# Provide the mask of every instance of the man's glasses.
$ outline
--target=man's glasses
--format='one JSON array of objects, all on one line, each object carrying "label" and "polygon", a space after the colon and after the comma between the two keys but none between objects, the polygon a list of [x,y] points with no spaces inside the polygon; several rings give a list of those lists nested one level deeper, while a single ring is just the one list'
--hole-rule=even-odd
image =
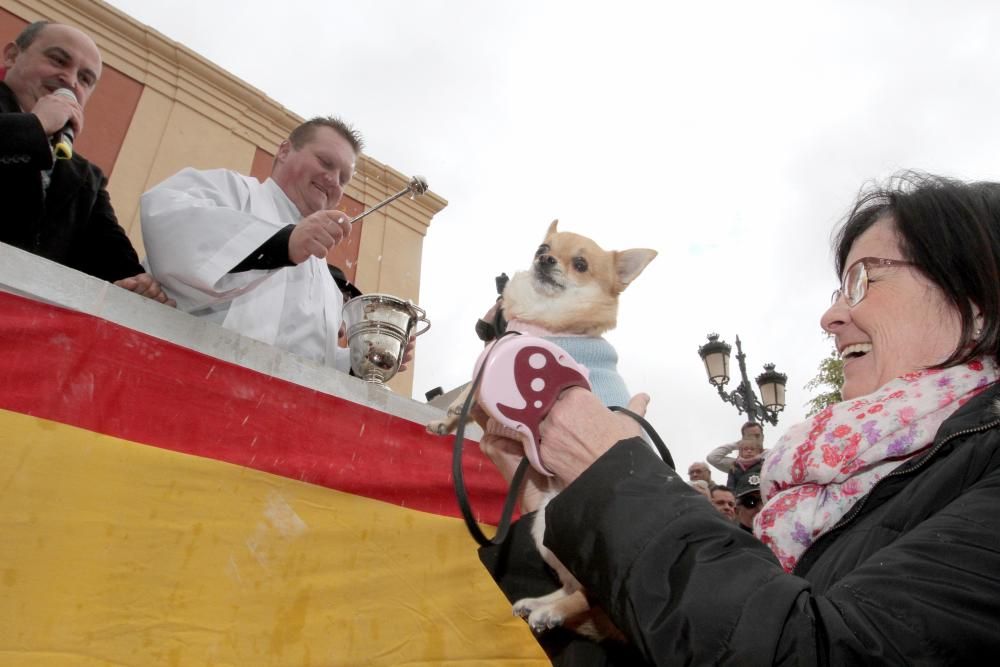
[{"label": "man's glasses", "polygon": [[869,280],[868,271],[873,268],[913,266],[913,262],[901,260],[868,257],[864,257],[853,263],[846,271],[841,287],[833,292],[831,296],[831,304],[835,304],[843,295],[849,307],[853,307],[859,304],[867,295]]},{"label": "man's glasses", "polygon": [[752,509],[758,506],[762,501],[758,494],[754,493],[742,497],[737,500],[737,505]]}]

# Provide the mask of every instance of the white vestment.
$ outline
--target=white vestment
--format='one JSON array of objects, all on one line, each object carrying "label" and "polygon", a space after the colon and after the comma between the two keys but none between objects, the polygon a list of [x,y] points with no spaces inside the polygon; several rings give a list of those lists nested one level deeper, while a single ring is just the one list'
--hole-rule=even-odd
[{"label": "white vestment", "polygon": [[141,223],[149,271],[177,302],[177,308],[220,324],[225,328],[347,372],[349,365],[349,350],[337,347],[343,297],[328,270],[326,261],[313,256],[301,264],[277,269],[228,273],[287,224],[296,224],[302,215],[278,185],[269,178],[264,183],[228,170],[199,171],[187,168],[143,194],[141,201]]}]

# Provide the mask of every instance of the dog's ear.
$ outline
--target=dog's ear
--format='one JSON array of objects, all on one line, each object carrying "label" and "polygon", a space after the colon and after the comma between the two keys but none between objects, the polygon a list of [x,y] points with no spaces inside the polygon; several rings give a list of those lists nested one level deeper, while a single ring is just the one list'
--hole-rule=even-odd
[{"label": "dog's ear", "polygon": [[546,238],[557,232],[558,219],[554,219],[550,225],[546,233]]},{"label": "dog's ear", "polygon": [[615,252],[615,267],[617,275],[621,285],[621,290],[625,289],[644,269],[657,255],[657,251],[649,249],[630,249],[628,250]]}]

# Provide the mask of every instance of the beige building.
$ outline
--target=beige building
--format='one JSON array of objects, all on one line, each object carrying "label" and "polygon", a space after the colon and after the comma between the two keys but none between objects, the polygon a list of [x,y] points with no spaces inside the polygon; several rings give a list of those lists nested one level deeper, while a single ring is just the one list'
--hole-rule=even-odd
[{"label": "beige building", "polygon": [[[302,119],[257,90],[188,49],[99,0],[0,0],[0,41],[9,42],[30,22],[43,19],[73,25],[91,35],[103,54],[105,67],[100,84],[88,105],[86,128],[75,147],[109,175],[109,191],[119,220],[143,256],[138,204],[141,193],[184,167],[231,169],[263,179],[269,174],[275,148]],[[430,191],[422,197],[400,199],[356,224],[348,242],[339,246],[327,257],[366,293],[379,292],[419,301],[422,243],[433,216],[448,204],[444,199]],[[340,207],[352,216],[406,187],[409,177],[364,154]],[[389,384],[400,394],[411,395],[412,373],[402,373]],[[348,119],[364,129],[364,119]]]}]

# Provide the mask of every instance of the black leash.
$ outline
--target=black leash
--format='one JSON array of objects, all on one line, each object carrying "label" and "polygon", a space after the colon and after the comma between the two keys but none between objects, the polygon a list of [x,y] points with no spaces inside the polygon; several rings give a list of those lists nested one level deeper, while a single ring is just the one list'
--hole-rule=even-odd
[{"label": "black leash", "polygon": [[[505,540],[510,527],[510,523],[517,497],[529,465],[527,458],[522,458],[514,474],[501,514],[496,533],[493,538],[488,538],[479,528],[470,506],[462,467],[462,456],[465,427],[468,421],[470,411],[486,365],[488,356],[481,365],[470,387],[459,417],[459,424],[455,434],[452,465],[453,482],[458,502],[463,518],[470,533],[480,546],[497,545]],[[518,332],[508,332],[503,335],[519,335]]]},{"label": "black leash", "polygon": [[672,470],[677,470],[669,450],[661,438],[649,422],[643,417],[626,408],[619,406],[610,406],[609,410],[623,413],[635,420],[649,437],[663,460]]}]

